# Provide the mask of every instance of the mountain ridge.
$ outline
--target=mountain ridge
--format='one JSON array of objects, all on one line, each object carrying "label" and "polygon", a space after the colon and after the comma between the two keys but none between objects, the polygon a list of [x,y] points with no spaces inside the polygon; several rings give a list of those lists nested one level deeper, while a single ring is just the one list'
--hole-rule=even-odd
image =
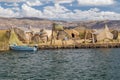
[{"label": "mountain ridge", "polygon": [[31,26],[37,28],[52,28],[52,24],[55,23],[59,23],[63,25],[65,27],[70,28],[79,27],[83,27],[91,29],[98,29],[103,28],[106,23],[110,29],[115,29],[120,30],[120,20],[109,20],[91,21],[93,20],[89,21],[72,21],[58,20],[53,20],[40,18],[32,17],[15,18],[8,18],[0,17],[0,29],[7,29],[11,27],[11,26],[22,27],[27,27]]}]

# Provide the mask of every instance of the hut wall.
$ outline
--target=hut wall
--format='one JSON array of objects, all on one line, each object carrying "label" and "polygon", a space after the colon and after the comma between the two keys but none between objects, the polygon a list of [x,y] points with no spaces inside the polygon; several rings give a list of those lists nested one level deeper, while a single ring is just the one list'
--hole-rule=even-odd
[{"label": "hut wall", "polygon": [[116,40],[118,37],[118,32],[119,31],[115,30],[113,32],[112,30],[113,38],[114,39]]},{"label": "hut wall", "polygon": [[30,43],[32,38],[32,33],[30,32],[26,32],[25,34],[26,40],[24,40],[28,43]]},{"label": "hut wall", "polygon": [[38,35],[34,35],[32,38],[32,42],[35,43],[40,43],[41,41],[40,36]]},{"label": "hut wall", "polygon": [[0,30],[0,51],[7,50],[9,50],[9,36],[10,38],[9,34],[11,33],[8,33],[8,30]]}]

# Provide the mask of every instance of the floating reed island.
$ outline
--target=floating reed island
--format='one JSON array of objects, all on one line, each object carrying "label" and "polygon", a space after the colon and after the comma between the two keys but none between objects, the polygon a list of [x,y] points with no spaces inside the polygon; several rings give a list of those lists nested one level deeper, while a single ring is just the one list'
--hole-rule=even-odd
[{"label": "floating reed island", "polygon": [[120,32],[116,30],[110,30],[106,24],[105,27],[101,29],[96,29],[78,28],[66,28],[60,24],[53,23],[53,25],[52,29],[48,29],[34,28],[30,26],[29,28],[21,27],[12,27],[11,29],[5,30],[0,30],[0,51],[5,51],[10,49],[9,46],[11,44],[23,45],[27,45],[31,46],[38,45],[38,48],[41,49],[57,49],[74,48],[119,48],[120,46]]}]

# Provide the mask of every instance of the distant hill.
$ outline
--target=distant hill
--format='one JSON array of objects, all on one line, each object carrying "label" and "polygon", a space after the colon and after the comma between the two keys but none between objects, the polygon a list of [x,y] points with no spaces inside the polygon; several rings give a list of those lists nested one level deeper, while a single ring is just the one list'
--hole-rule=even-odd
[{"label": "distant hill", "polygon": [[11,26],[18,27],[27,27],[31,26],[37,28],[52,28],[52,24],[55,23],[59,23],[64,25],[62,26],[68,27],[73,26],[77,26],[77,24],[75,23],[68,22],[66,21],[52,20],[39,18],[31,17],[15,18],[2,18],[1,16],[0,21],[0,29],[7,29],[13,27]]},{"label": "distant hill", "polygon": [[48,29],[52,28],[52,24],[55,23],[59,23],[63,25],[64,27],[71,28],[80,27],[78,28],[82,28],[86,27],[84,28],[94,29],[98,29],[103,28],[106,23],[110,29],[113,29],[120,30],[120,20],[111,20],[97,21],[68,21],[54,20],[45,19],[33,17],[29,17],[17,18],[4,18],[0,17],[0,29],[7,29],[13,26],[18,27],[27,27],[31,26],[37,28],[50,28]]},{"label": "distant hill", "polygon": [[88,21],[84,22],[86,21],[76,22],[79,26],[77,26],[82,28],[83,27],[91,29],[99,29],[104,28],[105,24],[107,24],[110,29],[119,30],[120,32],[120,20],[106,20],[102,21]]}]

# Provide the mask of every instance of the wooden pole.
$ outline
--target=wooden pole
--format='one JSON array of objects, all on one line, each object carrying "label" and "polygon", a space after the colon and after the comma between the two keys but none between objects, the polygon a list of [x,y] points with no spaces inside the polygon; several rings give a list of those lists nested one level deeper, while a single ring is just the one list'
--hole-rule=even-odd
[{"label": "wooden pole", "polygon": [[50,44],[52,45],[53,44],[53,40],[54,36],[53,33],[55,30],[55,23],[53,23],[52,32],[51,40]]},{"label": "wooden pole", "polygon": [[51,41],[50,45],[51,44],[52,46],[53,34],[53,28],[52,30]]},{"label": "wooden pole", "polygon": [[92,36],[92,41],[93,45],[95,42],[94,38],[94,34],[92,33],[91,32]]},{"label": "wooden pole", "polygon": [[85,34],[84,43],[86,43],[87,31],[85,29]]}]

